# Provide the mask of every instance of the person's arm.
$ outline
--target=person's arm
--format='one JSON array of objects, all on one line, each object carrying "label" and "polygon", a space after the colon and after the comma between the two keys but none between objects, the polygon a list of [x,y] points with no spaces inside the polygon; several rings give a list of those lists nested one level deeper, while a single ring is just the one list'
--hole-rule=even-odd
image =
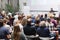
[{"label": "person's arm", "polygon": [[11,36],[10,33],[8,29],[7,28],[5,32],[7,32],[5,34],[8,39],[12,37]]},{"label": "person's arm", "polygon": [[7,34],[7,38],[10,39],[11,37],[10,33],[8,36]]}]

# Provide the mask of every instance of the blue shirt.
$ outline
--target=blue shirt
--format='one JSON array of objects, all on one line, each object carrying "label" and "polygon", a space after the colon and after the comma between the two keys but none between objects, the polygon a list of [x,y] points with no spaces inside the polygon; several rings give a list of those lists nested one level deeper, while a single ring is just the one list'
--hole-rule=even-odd
[{"label": "blue shirt", "polygon": [[0,19],[3,19],[2,15],[1,17],[0,15]]},{"label": "blue shirt", "polygon": [[41,28],[41,27],[37,29],[37,34],[41,37],[49,37],[50,36],[50,32],[48,28]]},{"label": "blue shirt", "polygon": [[4,27],[0,27],[0,39],[7,39],[7,35],[10,34],[9,30],[8,29]]}]

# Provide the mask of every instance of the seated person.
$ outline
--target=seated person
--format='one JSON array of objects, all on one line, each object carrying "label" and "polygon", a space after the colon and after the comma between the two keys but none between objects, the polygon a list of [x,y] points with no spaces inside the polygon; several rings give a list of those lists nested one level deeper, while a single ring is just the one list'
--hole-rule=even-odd
[{"label": "seated person", "polygon": [[39,24],[40,22],[41,21],[37,20],[35,22],[35,27],[36,31],[38,27],[39,29]]},{"label": "seated person", "polygon": [[0,39],[4,39],[7,40],[11,38],[11,36],[9,30],[5,27],[3,25],[3,20],[0,20]]},{"label": "seated person", "polygon": [[37,34],[41,37],[49,37],[50,36],[50,32],[48,28],[46,28],[45,23],[45,21],[42,21],[40,24],[40,26],[37,30]]},{"label": "seated person", "polygon": [[14,24],[14,32],[12,34],[12,40],[27,40],[24,34],[23,32],[22,34],[22,29],[20,27],[18,22],[15,26]]},{"label": "seated person", "polygon": [[59,31],[59,36],[60,34],[60,20],[57,26],[57,30]]},{"label": "seated person", "polygon": [[28,19],[27,24],[23,29],[26,36],[27,35],[35,35],[36,33],[36,32],[35,28],[31,26],[31,19]]}]

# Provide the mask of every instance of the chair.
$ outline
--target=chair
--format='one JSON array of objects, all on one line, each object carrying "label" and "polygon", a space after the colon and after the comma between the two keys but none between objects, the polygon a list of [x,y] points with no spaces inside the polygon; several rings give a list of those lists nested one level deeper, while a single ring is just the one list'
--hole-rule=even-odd
[{"label": "chair", "polygon": [[44,40],[50,40],[54,39],[54,37],[48,38],[50,37],[39,37],[39,39]]},{"label": "chair", "polygon": [[26,38],[29,40],[40,37],[37,35],[26,35]]}]

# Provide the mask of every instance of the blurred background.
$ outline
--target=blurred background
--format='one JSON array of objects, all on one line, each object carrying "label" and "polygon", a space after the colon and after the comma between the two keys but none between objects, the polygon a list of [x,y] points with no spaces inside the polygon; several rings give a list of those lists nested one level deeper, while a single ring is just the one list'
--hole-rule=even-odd
[{"label": "blurred background", "polygon": [[[31,11],[35,10],[37,11],[34,11],[35,14],[38,13],[38,14],[42,12],[40,11],[50,11],[50,8],[54,8],[53,9],[60,12],[60,0],[0,0],[0,9],[2,10],[3,9],[8,10],[13,10],[13,12],[19,12],[17,11],[27,14],[25,13],[29,13],[33,14],[34,13],[30,11],[33,10]],[[37,12],[38,10],[40,12]],[[9,9],[9,8],[10,8],[11,9]]]}]

